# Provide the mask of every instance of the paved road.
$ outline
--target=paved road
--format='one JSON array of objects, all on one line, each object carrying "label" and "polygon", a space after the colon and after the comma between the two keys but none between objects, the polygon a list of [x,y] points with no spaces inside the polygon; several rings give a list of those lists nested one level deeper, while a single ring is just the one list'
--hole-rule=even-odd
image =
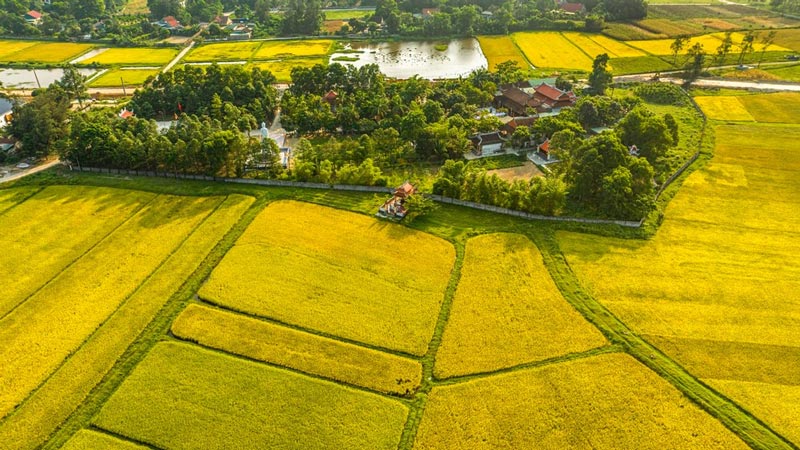
[{"label": "paved road", "polygon": [[192,49],[196,42],[191,41],[189,45],[184,48],[172,61],[163,68],[161,72],[164,73],[168,72],[172,67],[176,64]]},{"label": "paved road", "polygon": [[58,159],[52,161],[33,167],[14,173],[4,177],[0,178],[0,183],[5,183],[13,181],[19,179],[28,175],[36,173],[50,168],[61,163]]}]

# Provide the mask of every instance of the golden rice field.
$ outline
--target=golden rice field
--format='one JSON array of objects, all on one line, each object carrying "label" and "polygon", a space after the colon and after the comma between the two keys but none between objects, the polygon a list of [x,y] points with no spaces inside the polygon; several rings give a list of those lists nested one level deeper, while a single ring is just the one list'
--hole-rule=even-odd
[{"label": "golden rice field", "polygon": [[222,306],[356,341],[418,355],[424,355],[433,332],[455,257],[453,245],[431,235],[365,216],[305,203],[282,201],[270,205],[257,217],[217,267],[199,293],[200,298]]},{"label": "golden rice field", "polygon": [[13,61],[13,59],[8,59],[7,57],[15,53],[20,52],[26,49],[38,44],[40,42],[34,41],[6,40],[0,40],[0,60],[5,61]]},{"label": "golden rice field", "polygon": [[[629,44],[646,52],[656,55],[670,55],[673,53],[670,47],[675,39],[659,39],[657,40],[630,41]],[[714,33],[691,37],[689,42],[680,53],[685,55],[689,48],[697,43],[701,44],[707,53],[714,54],[717,48],[721,45],[724,34],[723,32]],[[744,36],[741,32],[734,32],[731,36],[734,44],[732,50],[734,54],[737,50],[736,44],[741,43]],[[773,45],[768,48],[769,51],[788,51],[788,49],[778,45]],[[754,51],[758,52],[763,49],[763,45],[757,40],[754,46]]]},{"label": "golden rice field", "polygon": [[[12,410],[63,363],[100,325],[114,313],[183,241],[220,202],[220,198],[203,198],[160,196],[148,203],[106,237],[98,236],[99,242],[49,282],[43,285],[15,309],[0,320],[0,341],[4,343],[0,350],[0,380],[4,388],[0,393],[0,416],[5,416]],[[34,257],[39,259],[48,257],[45,252]]]},{"label": "golden rice field", "polygon": [[300,67],[309,68],[319,64],[326,65],[327,61],[321,58],[301,58],[299,59],[290,59],[278,61],[261,62],[251,63],[249,67],[257,66],[263,71],[270,71],[275,77],[278,82],[291,82],[291,70],[295,67]]},{"label": "golden rice field", "polygon": [[585,52],[592,58],[604,53],[608,54],[610,58],[627,57],[636,57],[647,56],[644,52],[628,45],[623,42],[614,40],[605,36],[599,34],[595,34],[572,32],[564,32],[562,35]]},{"label": "golden rice field", "polygon": [[81,430],[61,448],[64,450],[144,450],[148,448],[112,436],[111,435],[91,430]]},{"label": "golden rice field", "polygon": [[190,51],[183,59],[184,62],[203,62],[226,61],[245,61],[250,59],[253,54],[260,46],[260,42],[251,41],[247,42],[235,42],[207,44],[199,46]]},{"label": "golden rice field", "polygon": [[16,206],[27,198],[32,196],[38,192],[41,188],[16,188],[10,189],[0,190],[0,214],[9,209]]},{"label": "golden rice field", "polygon": [[0,442],[8,443],[5,450],[34,448],[45,441],[49,434],[81,404],[92,389],[113,366],[133,340],[140,334],[168,300],[192,274],[221,238],[240,218],[244,212],[254,202],[252,197],[231,194],[215,209],[213,214],[204,220],[180,246],[83,345],[79,351],[73,355],[10,416],[0,426]]},{"label": "golden rice field", "polygon": [[422,375],[422,365],[416,361],[295,330],[233,313],[191,304],[172,325],[172,332],[180,338],[231,353],[266,362],[385,393],[404,395],[412,393],[419,387]]},{"label": "golden rice field", "polygon": [[39,42],[33,41],[35,45],[23,47],[14,52],[6,53],[0,48],[0,62],[35,63],[56,63],[67,62],[95,47],[94,45],[88,44],[57,42]]},{"label": "golden rice field", "polygon": [[556,287],[543,263],[541,254],[528,238],[514,234],[491,234],[472,238],[467,243],[465,259],[459,283],[437,355],[434,373],[439,378],[491,371],[526,363],[584,351],[607,344],[605,338],[565,301]]},{"label": "golden rice field", "polygon": [[334,42],[333,40],[321,40],[302,40],[290,41],[284,40],[263,42],[256,52],[253,54],[252,59],[257,60],[265,60],[291,58],[314,57],[324,56],[330,53]]},{"label": "golden rice field", "polygon": [[696,97],[695,100],[702,109],[708,118],[716,120],[741,121],[756,121],[753,117],[739,100],[739,96],[704,96],[702,97]]},{"label": "golden rice field", "polygon": [[521,69],[531,66],[509,36],[478,36],[477,39],[483,52],[487,59],[489,69],[494,71],[497,65],[506,61],[512,61],[517,63]]},{"label": "golden rice field", "polygon": [[520,32],[512,34],[512,38],[529,61],[536,67],[571,69],[589,71],[592,67],[592,59],[579,48],[560,33],[552,31],[548,32]]},{"label": "golden rice field", "polygon": [[454,385],[434,387],[429,397],[414,445],[415,450],[436,449],[607,448],[663,449],[668,448],[739,449],[750,448],[726,428],[687,399],[671,385],[628,355],[622,354],[606,354],[537,368],[520,370],[488,378],[477,379]]},{"label": "golden rice field", "polygon": [[161,71],[157,69],[110,69],[90,82],[89,85],[93,87],[119,87],[124,83],[125,86],[141,86],[149,77],[158,75]]},{"label": "golden rice field", "polygon": [[[796,333],[800,324],[800,246],[796,226],[800,218],[800,201],[797,196],[800,154],[796,151],[800,128],[792,125],[733,124],[716,126],[715,156],[709,165],[692,174],[667,209],[665,220],[657,234],[650,241],[630,241],[566,233],[559,233],[560,246],[572,268],[594,296],[630,326],[683,365],[719,389],[776,430],[797,443],[797,406],[788,402],[800,383],[800,334]],[[753,105],[767,113],[768,95],[752,96],[749,112],[758,120]],[[773,109],[790,108],[776,101]]]},{"label": "golden rice field", "polygon": [[181,343],[163,342],[155,347],[106,403],[94,420],[95,426],[134,440],[172,449],[247,448],[257,443],[264,448],[396,449],[409,409],[401,402],[336,384]]},{"label": "golden rice field", "polygon": [[110,48],[89,59],[81,61],[80,64],[85,65],[94,63],[104,65],[141,66],[162,66],[170,62],[179,52],[177,48]]},{"label": "golden rice field", "polygon": [[800,115],[796,114],[800,106],[800,93],[772,93],[770,94],[723,96],[714,96],[696,97],[695,99],[710,119],[734,121],[755,121],[765,123],[777,123],[800,124]]}]

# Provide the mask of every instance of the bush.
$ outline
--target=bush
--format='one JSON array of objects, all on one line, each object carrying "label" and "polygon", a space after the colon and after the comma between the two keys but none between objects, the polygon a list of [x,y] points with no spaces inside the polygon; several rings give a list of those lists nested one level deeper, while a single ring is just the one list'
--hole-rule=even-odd
[{"label": "bush", "polygon": [[634,89],[634,93],[639,97],[648,102],[652,103],[661,104],[682,106],[686,104],[686,96],[679,86],[667,83],[649,83],[639,85]]}]

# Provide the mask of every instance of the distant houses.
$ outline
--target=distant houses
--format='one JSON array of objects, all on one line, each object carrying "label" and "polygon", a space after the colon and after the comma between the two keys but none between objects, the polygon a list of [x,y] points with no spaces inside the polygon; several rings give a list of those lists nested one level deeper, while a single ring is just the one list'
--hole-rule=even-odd
[{"label": "distant houses", "polygon": [[25,13],[23,17],[26,23],[33,25],[37,25],[41,24],[42,18],[42,13],[35,10],[31,10]]},{"label": "distant houses", "polygon": [[154,24],[170,31],[179,30],[183,28],[180,22],[173,16],[165,16],[159,21]]},{"label": "distant houses", "polygon": [[557,112],[564,107],[574,106],[578,97],[571,91],[563,91],[547,83],[542,83],[534,87],[518,84],[502,86],[495,97],[494,104],[497,108],[506,108],[511,116],[526,116],[539,113]]},{"label": "distant houses", "polygon": [[480,133],[470,137],[470,140],[474,148],[474,153],[478,156],[487,156],[502,153],[505,140],[501,135],[499,131],[493,131],[495,132],[484,133]]}]

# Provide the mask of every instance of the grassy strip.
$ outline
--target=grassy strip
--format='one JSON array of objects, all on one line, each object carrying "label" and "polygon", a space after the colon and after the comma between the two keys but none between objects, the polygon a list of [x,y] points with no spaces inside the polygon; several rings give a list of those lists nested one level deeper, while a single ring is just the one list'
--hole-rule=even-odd
[{"label": "grassy strip", "polygon": [[796,448],[758,419],[691,375],[682,367],[631,331],[626,325],[586,292],[569,267],[553,235],[549,233],[537,237],[537,244],[542,251],[545,262],[554,280],[568,301],[603,332],[612,342],[621,344],[629,353],[676,387],[688,397],[734,432],[749,445],[756,449],[791,449]]},{"label": "grassy strip", "polygon": [[407,408],[400,402],[272,367],[244,360],[183,343],[165,342],[157,345],[107,402],[94,421],[96,426],[160,447],[173,449],[218,448],[247,448],[255,443],[272,448],[348,448],[395,449],[407,414]]},{"label": "grassy strip", "polygon": [[475,237],[467,241],[466,258],[448,322],[436,356],[435,377],[442,378],[488,372],[533,361],[549,359],[561,355],[586,351],[606,344],[605,338],[564,300],[543,264],[540,253],[530,240],[519,234],[500,233]]},{"label": "grassy strip", "polygon": [[18,405],[63,363],[64,359],[77,350],[87,338],[117,310],[120,306],[184,240],[191,232],[220,202],[218,198],[200,199],[170,196],[161,196],[148,205],[105,240],[95,247],[9,315],[0,321],[0,341],[5,343],[0,350],[0,379],[4,379],[6,388],[0,394],[0,413],[5,415]]},{"label": "grassy strip", "polygon": [[388,394],[407,395],[414,392],[420,385],[422,368],[419,362],[302,332],[244,316],[199,305],[190,305],[173,324],[172,331],[179,338],[238,355],[291,368],[319,376]]},{"label": "grassy strip", "polygon": [[64,450],[144,450],[148,448],[128,441],[117,438],[108,434],[92,430],[81,430],[61,448]]},{"label": "grassy strip", "polygon": [[20,448],[33,448],[41,444],[74,410],[86,397],[158,312],[170,297],[197,268],[199,264],[223,236],[240,218],[253,201],[250,197],[231,196],[222,203],[182,244],[176,251],[83,346],[79,352],[74,355],[0,427],[0,441],[17,443],[25,446]]}]

